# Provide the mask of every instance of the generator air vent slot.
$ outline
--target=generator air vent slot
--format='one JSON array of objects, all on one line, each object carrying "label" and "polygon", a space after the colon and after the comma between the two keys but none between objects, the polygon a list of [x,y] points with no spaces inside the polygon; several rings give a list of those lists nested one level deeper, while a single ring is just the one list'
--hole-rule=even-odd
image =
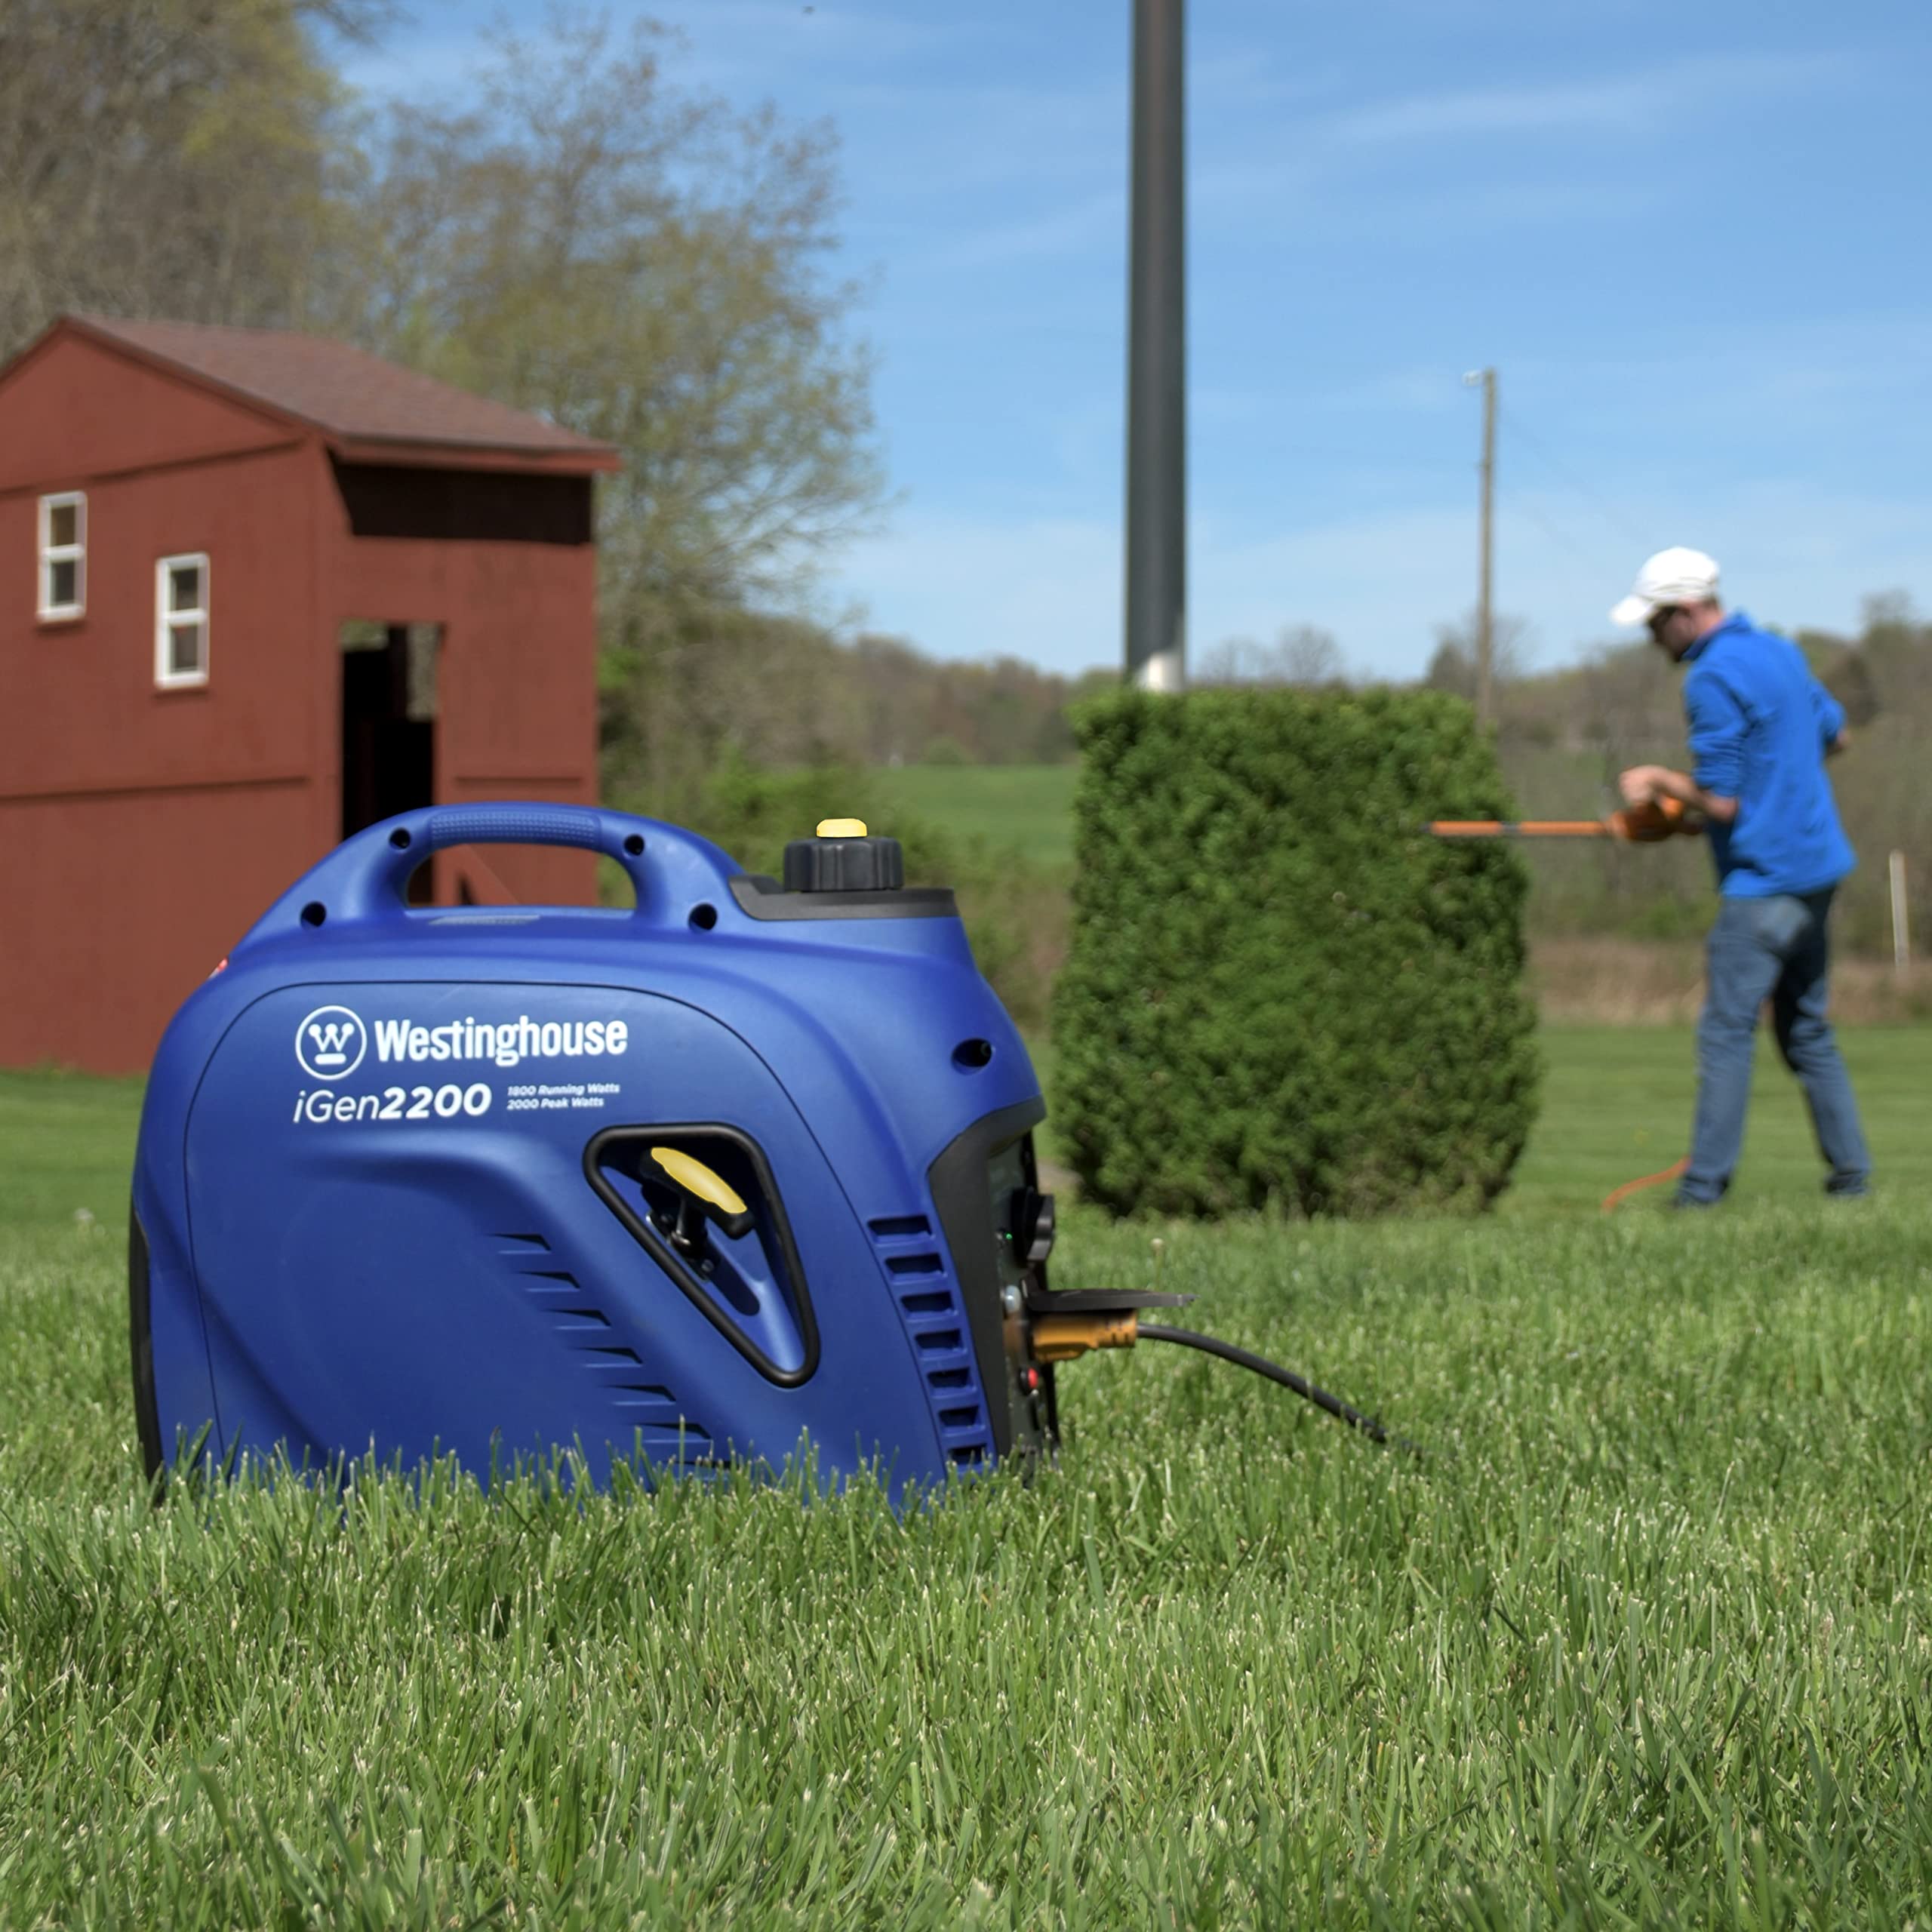
[{"label": "generator air vent slot", "polygon": [[961,1315],[967,1308],[959,1284],[950,1279],[946,1256],[933,1244],[933,1221],[926,1213],[906,1213],[872,1217],[866,1222],[916,1361],[949,1362],[924,1369],[929,1410],[943,1451],[956,1466],[989,1460],[994,1442]]},{"label": "generator air vent slot", "polygon": [[707,1459],[713,1447],[709,1434],[681,1414],[678,1397],[669,1386],[645,1380],[645,1358],[636,1347],[614,1338],[624,1331],[571,1270],[559,1267],[516,1266],[515,1263],[537,1260],[552,1253],[551,1241],[538,1232],[493,1232],[487,1237],[529,1297],[561,1349],[575,1360],[622,1418],[612,1436],[612,1446],[627,1452],[632,1437],[641,1431],[645,1454],[657,1462],[677,1455],[676,1430],[681,1424],[687,1441]]}]

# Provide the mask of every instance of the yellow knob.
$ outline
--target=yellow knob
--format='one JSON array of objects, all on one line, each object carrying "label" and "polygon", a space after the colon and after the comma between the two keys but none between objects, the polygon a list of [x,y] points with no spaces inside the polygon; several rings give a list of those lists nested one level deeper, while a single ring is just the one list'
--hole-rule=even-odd
[{"label": "yellow knob", "polygon": [[727,1215],[740,1216],[748,1211],[744,1200],[719,1175],[694,1157],[669,1147],[651,1146],[651,1156],[672,1180],[691,1194],[721,1209]]},{"label": "yellow knob", "polygon": [[833,818],[820,821],[817,826],[817,835],[821,838],[857,838],[867,836],[867,827],[863,821],[853,818]]}]

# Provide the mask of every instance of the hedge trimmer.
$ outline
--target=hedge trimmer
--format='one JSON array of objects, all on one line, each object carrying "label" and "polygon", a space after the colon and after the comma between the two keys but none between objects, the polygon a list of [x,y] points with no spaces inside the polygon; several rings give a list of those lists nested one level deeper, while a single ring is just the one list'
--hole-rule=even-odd
[{"label": "hedge trimmer", "polygon": [[1431,821],[1426,829],[1434,836],[1444,838],[1607,838],[1631,844],[1659,844],[1674,837],[1700,835],[1705,828],[1703,818],[1675,798],[1666,798],[1644,805],[1623,807],[1598,820],[1504,821],[1492,820]]}]

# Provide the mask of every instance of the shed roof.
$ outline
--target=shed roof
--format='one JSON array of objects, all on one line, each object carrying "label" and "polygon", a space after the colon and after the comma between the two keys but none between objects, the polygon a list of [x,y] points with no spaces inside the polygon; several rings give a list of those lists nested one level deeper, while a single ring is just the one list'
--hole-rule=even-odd
[{"label": "shed roof", "polygon": [[475,462],[507,457],[543,468],[577,470],[616,468],[617,451],[532,414],[454,386],[334,340],[288,331],[158,321],[128,321],[72,315],[62,318],[67,325],[319,430],[344,454],[371,460],[411,461],[440,451]]}]

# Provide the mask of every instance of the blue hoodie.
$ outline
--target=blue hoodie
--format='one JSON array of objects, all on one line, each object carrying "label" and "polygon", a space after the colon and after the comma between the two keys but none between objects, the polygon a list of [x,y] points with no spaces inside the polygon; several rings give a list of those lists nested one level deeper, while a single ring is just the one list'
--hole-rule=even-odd
[{"label": "blue hoodie", "polygon": [[1746,614],[1735,611],[1687,652],[1684,697],[1696,783],[1710,795],[1737,800],[1737,816],[1729,826],[1712,823],[1708,834],[1724,895],[1747,897],[1814,892],[1834,884],[1854,868],[1856,857],[1841,825],[1824,763],[1826,749],[1844,728],[1844,709],[1813,675],[1795,645],[1755,627]]}]

